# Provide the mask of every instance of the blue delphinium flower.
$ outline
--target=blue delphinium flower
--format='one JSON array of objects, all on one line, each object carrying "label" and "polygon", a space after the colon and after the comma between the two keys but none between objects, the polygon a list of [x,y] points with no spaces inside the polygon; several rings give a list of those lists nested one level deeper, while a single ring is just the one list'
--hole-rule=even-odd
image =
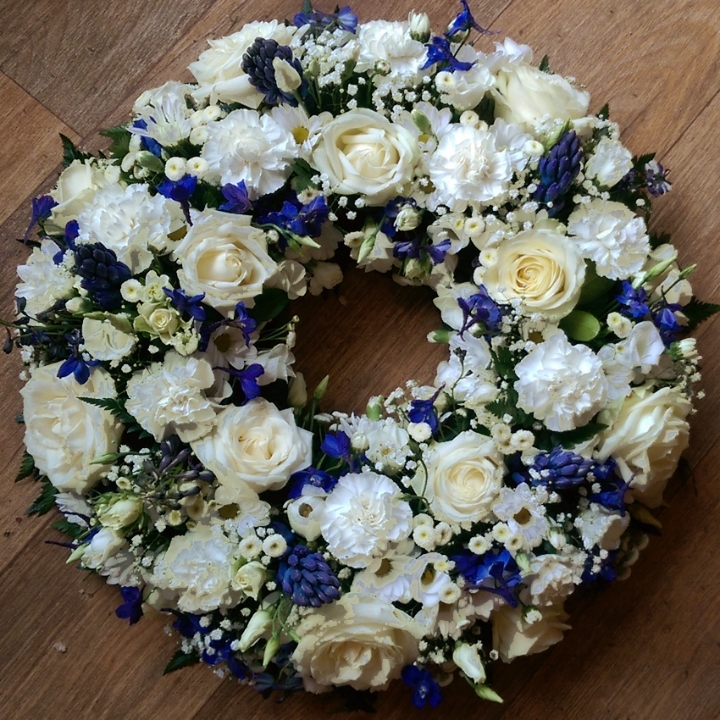
[{"label": "blue delphinium flower", "polygon": [[167,198],[182,204],[187,203],[197,187],[197,177],[186,173],[183,177],[176,181],[173,181],[166,177],[158,184],[157,189],[160,194]]},{"label": "blue delphinium flower", "polygon": [[669,171],[656,161],[653,160],[645,164],[645,174],[646,186],[648,190],[654,197],[658,197],[668,192],[671,188],[671,184],[667,179],[667,175]]},{"label": "blue delphinium flower", "polygon": [[[141,135],[141,148],[151,153],[157,157],[162,159],[162,153],[163,147],[159,142],[148,136]],[[132,127],[143,130],[147,130],[147,121],[143,119],[138,119],[134,122]]]},{"label": "blue delphinium flower", "polygon": [[456,563],[456,569],[465,579],[471,587],[486,590],[497,594],[504,598],[512,607],[517,607],[518,601],[514,593],[514,589],[521,581],[520,570],[515,560],[507,549],[499,550],[495,549],[482,555],[477,555],[468,550],[450,558]]},{"label": "blue delphinium flower", "polygon": [[302,204],[295,195],[285,201],[280,211],[270,212],[258,218],[258,223],[262,225],[272,225],[282,234],[278,245],[282,251],[287,248],[287,241],[282,235],[284,230],[293,236],[314,238],[319,236],[322,231],[322,226],[329,216],[329,209],[323,196],[319,196],[306,204]]},{"label": "blue delphinium flower", "polygon": [[143,615],[142,605],[143,601],[142,592],[140,588],[130,586],[121,588],[121,594],[124,601],[115,611],[117,617],[121,619],[125,619],[129,620],[130,625],[137,623]]},{"label": "blue delphinium flower", "polygon": [[493,32],[481,27],[472,16],[467,0],[460,0],[463,9],[453,20],[444,34],[449,40],[454,40],[463,36],[473,29],[482,34],[494,34]]},{"label": "blue delphinium flower", "polygon": [[289,596],[295,605],[317,607],[340,598],[340,583],[321,554],[311,552],[309,548],[303,545],[297,545],[287,551],[285,555],[281,558],[276,578],[284,593]]},{"label": "blue delphinium flower", "polygon": [[438,70],[461,71],[471,70],[475,62],[465,62],[457,60],[455,56],[449,40],[443,37],[436,37],[431,38],[430,43],[426,45],[427,51],[427,58],[420,70],[424,70],[436,64],[438,65]]},{"label": "blue delphinium flower", "polygon": [[675,314],[675,310],[679,310],[683,307],[677,303],[672,303],[662,302],[652,313],[652,319],[659,332],[662,339],[667,347],[677,340],[678,336],[683,330]]},{"label": "blue delphinium flower", "polygon": [[243,405],[248,401],[259,397],[261,393],[257,380],[264,372],[264,367],[258,363],[254,363],[240,370],[233,367],[224,367],[216,368],[229,373],[237,381],[240,390],[243,396],[241,403]]},{"label": "blue delphinium flower", "polygon": [[503,315],[500,307],[489,295],[485,287],[480,285],[477,292],[468,298],[458,298],[458,304],[463,313],[463,322],[460,332],[460,337],[471,327],[476,324],[484,326],[486,332],[496,332],[500,329]]},{"label": "blue delphinium flower", "polygon": [[224,204],[220,205],[218,209],[224,212],[239,214],[244,214],[252,209],[252,202],[250,201],[245,181],[241,181],[237,184],[226,183],[221,189],[222,194],[226,200]]},{"label": "blue delphinium flower", "polygon": [[420,709],[424,707],[428,704],[432,707],[437,707],[442,699],[442,697],[438,683],[434,679],[430,671],[425,668],[420,668],[415,665],[406,665],[401,672],[401,676],[404,683],[413,689],[412,698],[412,702],[416,709]]},{"label": "blue delphinium flower", "polygon": [[78,329],[74,329],[65,336],[71,350],[71,354],[61,365],[58,369],[57,378],[63,378],[72,374],[78,384],[85,384],[89,379],[91,368],[100,364],[100,360],[86,360],[79,350],[79,346],[82,342],[82,337]]},{"label": "blue delphinium flower", "polygon": [[599,546],[595,546],[592,553],[588,553],[581,580],[583,585],[591,584],[599,579],[603,579],[609,582],[614,581],[617,577],[617,572],[615,566],[618,550],[609,551],[605,557],[600,556],[600,550]]},{"label": "blue delphinium flower", "polygon": [[33,227],[37,222],[46,220],[50,215],[53,209],[58,203],[49,195],[44,195],[32,199],[32,214],[30,222],[24,236],[24,242],[27,242],[31,231]]},{"label": "blue delphinium flower", "polygon": [[343,459],[350,462],[351,458],[351,448],[350,439],[346,433],[340,431],[335,434],[329,433],[325,435],[321,444],[321,448],[322,452],[331,457],[338,459]]},{"label": "blue delphinium flower", "polygon": [[619,312],[624,315],[633,319],[637,320],[645,318],[651,312],[647,302],[648,298],[648,294],[642,287],[636,288],[628,281],[626,280],[622,282],[622,289],[615,299],[621,305]]},{"label": "blue delphinium flower", "polygon": [[326,492],[330,492],[334,488],[338,481],[338,479],[326,472],[311,466],[303,470],[298,471],[292,474],[286,487],[289,499],[295,499],[301,496],[304,486],[310,486],[320,488]]},{"label": "blue delphinium flower", "polygon": [[181,314],[186,320],[189,316],[200,322],[204,322],[206,315],[206,311],[201,303],[205,296],[204,292],[200,294],[188,297],[184,290],[163,288],[164,293],[170,300],[172,304]]},{"label": "blue delphinium flower", "polygon": [[218,321],[210,323],[204,323],[200,330],[200,339],[198,348],[202,353],[207,349],[211,335],[217,330],[222,327],[230,327],[239,329],[242,333],[246,346],[250,346],[250,335],[257,329],[257,323],[248,313],[244,302],[241,301],[236,304],[234,318],[224,318]]},{"label": "blue delphinium flower", "polygon": [[438,396],[442,389],[442,386],[429,398],[425,400],[417,399],[411,401],[408,413],[408,419],[414,423],[425,423],[430,426],[433,435],[436,434],[439,428],[439,418],[434,404]]},{"label": "blue delphinium flower", "polygon": [[293,19],[293,24],[297,27],[302,27],[309,24],[312,29],[320,32],[329,28],[331,25],[342,29],[348,32],[355,33],[358,23],[358,17],[351,11],[349,5],[338,9],[334,14],[326,13],[316,10],[312,10],[308,13],[302,12],[296,14]]}]

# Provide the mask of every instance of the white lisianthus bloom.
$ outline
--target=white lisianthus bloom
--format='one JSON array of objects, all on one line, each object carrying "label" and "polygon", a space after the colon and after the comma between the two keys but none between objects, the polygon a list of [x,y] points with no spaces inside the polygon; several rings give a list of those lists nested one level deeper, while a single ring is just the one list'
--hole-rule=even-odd
[{"label": "white lisianthus bloom", "polygon": [[329,289],[334,287],[341,283],[343,279],[343,275],[342,270],[338,264],[334,263],[318,261],[314,265],[311,278],[308,286],[309,290],[312,295],[320,295],[324,289]]},{"label": "white lisianthus bloom", "polygon": [[515,658],[541,652],[563,639],[563,632],[571,627],[564,622],[568,617],[560,605],[542,608],[540,619],[530,624],[523,618],[523,607],[512,608],[507,605],[503,605],[494,610],[491,617],[493,628],[493,648],[499,653],[500,659],[504,662],[509,662]]},{"label": "white lisianthus bloom", "polygon": [[471,46],[465,45],[459,51],[456,56],[459,61],[474,63],[468,70],[440,71],[434,78],[440,89],[443,83],[442,79],[444,75],[449,76],[446,86],[448,90],[441,90],[443,102],[453,106],[458,110],[472,110],[478,106],[487,92],[495,83],[495,79],[486,62],[486,56],[476,52]]},{"label": "white lisianthus bloom", "polygon": [[173,350],[166,354],[162,363],[154,363],[140,372],[135,372],[128,382],[126,410],[133,415],[141,426],[159,442],[176,433],[183,442],[190,442],[207,434],[213,428],[216,412],[216,405],[208,399],[203,391],[211,387],[215,381],[211,365],[205,359],[182,356]]},{"label": "white lisianthus bloom", "polygon": [[326,500],[321,520],[321,531],[331,553],[349,567],[364,568],[375,558],[383,555],[391,542],[399,542],[409,536],[412,530],[412,511],[408,503],[401,499],[402,494],[399,487],[387,477],[371,472],[353,473],[342,476]]},{"label": "white lisianthus bloom", "polygon": [[305,494],[286,505],[285,509],[291,529],[297,534],[311,542],[318,538],[321,533],[321,520],[324,509],[325,492],[321,494]]},{"label": "white lisianthus bloom", "polygon": [[402,126],[391,122],[377,112],[367,109],[354,109],[339,116],[323,127],[320,140],[313,153],[312,162],[317,169],[328,176],[332,190],[343,195],[362,194],[369,205],[382,205],[399,193],[401,188],[412,179],[414,169],[420,155],[415,138]]},{"label": "white lisianthus bloom", "polygon": [[188,68],[195,77],[199,86],[193,93],[193,97],[199,102],[209,99],[211,105],[219,102],[232,103],[236,102],[252,108],[257,108],[265,96],[252,85],[242,67],[243,56],[257,38],[275,39],[280,45],[288,45],[296,31],[295,27],[274,20],[269,22],[256,21],[246,24],[241,30],[226,37],[208,40],[210,48],[202,53],[197,61],[193,62]]},{"label": "white lisianthus bloom", "polygon": [[291,133],[279,124],[268,114],[261,115],[253,110],[235,110],[222,119],[207,126],[208,136],[200,155],[207,161],[208,167],[205,178],[214,182],[235,184],[245,182],[250,198],[255,199],[281,189],[292,172],[292,161],[299,156],[299,148]]},{"label": "white lisianthus bloom", "polygon": [[644,376],[658,365],[661,357],[665,350],[665,345],[657,328],[652,321],[644,321],[634,325],[628,337],[615,345],[615,356],[617,361],[638,372]]},{"label": "white lisianthus bloom", "polygon": [[76,241],[80,245],[100,242],[107,248],[115,252],[118,260],[128,266],[134,275],[149,268],[154,256],[153,250],[163,253],[169,250],[172,243],[167,237],[183,225],[181,208],[178,204],[160,195],[151,196],[147,184],[134,184],[124,188],[116,183],[99,190],[88,205],[78,214],[79,235]]},{"label": "white lisianthus bloom", "polygon": [[204,465],[214,473],[220,486],[232,487],[245,485],[257,492],[282,489],[292,474],[309,466],[312,461],[312,433],[296,426],[292,408],[281,411],[273,404],[262,398],[256,398],[241,406],[227,406],[218,415],[215,430],[201,440],[191,443],[194,452]]},{"label": "white lisianthus bloom", "polygon": [[583,256],[595,262],[598,275],[612,279],[625,279],[639,272],[643,267],[650,251],[649,241],[644,221],[621,203],[595,198],[588,203],[578,206],[571,214],[568,221],[568,234],[572,237]]},{"label": "white lisianthus bloom", "polygon": [[258,377],[257,381],[260,386],[268,385],[279,379],[287,381],[296,375],[292,368],[295,358],[287,344],[283,343],[279,343],[271,348],[258,353],[253,362],[263,366],[263,374]]},{"label": "white lisianthus bloom", "polygon": [[100,505],[96,515],[98,520],[102,526],[117,531],[119,531],[135,522],[143,511],[143,502],[141,498],[137,496],[130,496],[126,497],[119,497],[110,503]]},{"label": "white lisianthus bloom", "polygon": [[306,294],[308,285],[305,268],[299,263],[294,260],[284,260],[278,263],[276,273],[266,281],[265,286],[280,289],[287,293],[289,300],[293,300]]},{"label": "white lisianthus bloom", "polygon": [[190,117],[194,111],[188,107],[187,100],[193,90],[192,86],[171,81],[158,88],[147,91],[140,96],[135,104],[136,124],[139,119],[146,127],[139,127],[134,124],[129,127],[130,132],[138,136],[152,138],[164,147],[170,147],[189,137],[192,127]]},{"label": "white lisianthus bloom", "polygon": [[587,115],[589,103],[589,94],[575,88],[562,76],[545,72],[524,62],[516,62],[511,64],[505,64],[496,75],[496,83],[491,92],[495,100],[495,117],[520,126],[528,132],[533,133],[537,123],[547,117],[564,121],[581,118]]},{"label": "white lisianthus bloom", "polygon": [[487,130],[459,124],[450,126],[441,138],[437,148],[428,160],[428,169],[431,181],[436,190],[433,196],[432,205],[445,205],[453,211],[461,212],[470,204],[481,206],[488,205],[505,192],[513,173],[508,150],[498,150],[495,135]]},{"label": "white lisianthus bloom", "polygon": [[521,311],[527,315],[539,312],[552,319],[557,320],[569,314],[577,303],[585,277],[585,264],[579,251],[571,240],[553,229],[535,228],[520,233],[513,238],[499,244],[495,263],[482,274],[482,283],[495,301],[506,304],[517,299],[521,301]]},{"label": "white lisianthus bloom", "polygon": [[21,280],[17,285],[15,296],[26,301],[25,310],[29,316],[35,316],[53,306],[57,301],[69,298],[75,293],[74,286],[77,277],[70,271],[67,259],[57,264],[53,261],[57,254],[62,252],[60,247],[52,240],[44,237],[39,248],[35,246],[25,265],[18,265],[17,272]]},{"label": "white lisianthus bloom", "polygon": [[61,491],[83,493],[93,487],[109,468],[109,465],[93,464],[95,459],[108,453],[116,452],[123,427],[110,412],[82,401],[82,397],[97,398],[116,398],[115,384],[110,374],[101,368],[94,368],[86,384],[80,385],[72,375],[59,379],[57,375],[61,362],[34,368],[30,379],[22,389],[26,447],[34,459],[36,467]]},{"label": "white lisianthus bloom", "polygon": [[436,288],[437,297],[433,298],[433,304],[437,307],[440,312],[442,321],[451,328],[458,331],[462,328],[464,319],[462,310],[458,304],[458,300],[461,298],[466,300],[478,292],[478,286],[468,282],[469,283],[454,284],[450,286],[445,286],[441,285]]},{"label": "white lisianthus bloom", "polygon": [[58,204],[51,210],[50,222],[63,229],[67,223],[76,219],[98,190],[109,184],[106,173],[107,165],[102,164],[94,159],[75,160],[60,174],[56,186],[49,194]]},{"label": "white lisianthus bloom", "polygon": [[465,675],[467,677],[474,682],[482,685],[486,679],[486,674],[484,665],[480,657],[476,646],[465,643],[458,643],[455,648],[452,655],[452,660]]},{"label": "white lisianthus bloom", "polygon": [[112,528],[104,527],[93,535],[89,543],[84,546],[84,552],[81,561],[82,566],[94,570],[99,570],[122,549],[127,545],[122,535]]},{"label": "white lisianthus bloom", "polygon": [[607,382],[602,367],[602,361],[588,348],[582,345],[572,345],[563,332],[557,332],[548,340],[539,344],[518,363],[515,369],[518,379],[514,385],[518,395],[518,406],[543,422],[551,431],[568,431],[585,424],[604,407],[607,397]]},{"label": "white lisianthus bloom", "polygon": [[[382,20],[377,20],[360,24],[357,31],[359,50],[356,71],[361,73],[374,69],[378,61],[385,61],[389,69],[388,78],[416,78],[425,59],[426,51],[425,45],[411,37],[409,22],[394,22]],[[376,84],[384,82],[384,76],[375,75],[374,80]]]},{"label": "white lisianthus bloom", "polygon": [[403,667],[414,662],[418,654],[417,643],[423,635],[423,628],[408,615],[387,603],[350,593],[342,596],[338,601],[324,605],[305,616],[295,630],[300,639],[291,659],[309,692],[322,692],[333,686],[348,685],[357,690],[384,690],[393,679],[399,678]]},{"label": "white lisianthus bloom", "polygon": [[82,335],[85,349],[93,358],[103,361],[119,360],[131,354],[137,342],[137,338],[131,331],[131,325],[126,318],[111,315],[102,320],[85,317],[82,324]]},{"label": "white lisianthus bloom", "polygon": [[455,524],[480,522],[489,519],[493,504],[503,484],[504,464],[491,439],[469,430],[459,434],[452,441],[434,443],[424,455],[424,464],[419,466],[411,484],[416,493],[426,498],[436,519]]},{"label": "white lisianthus bloom", "polygon": [[205,293],[203,302],[226,314],[234,310],[237,303],[242,300],[250,307],[254,302],[253,298],[262,292],[264,283],[277,271],[277,265],[268,254],[266,236],[261,230],[251,227],[251,216],[233,214],[207,209],[200,213],[193,213],[193,225],[173,253],[173,258],[182,265],[177,274],[181,286],[189,296]]},{"label": "white lisianthus bloom", "polygon": [[434,552],[428,552],[415,559],[407,569],[411,580],[410,590],[412,599],[420,603],[426,608],[436,607],[443,599],[444,591],[453,584],[449,574],[438,569],[442,564],[447,565],[447,556]]},{"label": "white lisianthus bloom", "polygon": [[666,267],[665,271],[649,280],[644,286],[651,290],[649,298],[653,301],[663,298],[669,303],[678,303],[684,306],[692,299],[693,292],[691,284],[687,278],[681,278],[682,271],[677,263],[673,261],[677,256],[677,250],[673,245],[665,243],[651,250],[642,271],[649,274],[658,264]]},{"label": "white lisianthus bloom", "polygon": [[233,564],[238,554],[238,548],[224,534],[221,527],[198,524],[191,530],[172,539],[167,550],[158,556],[154,564],[151,582],[159,588],[177,594],[177,607],[181,612],[204,613],[230,606],[236,599],[231,590],[231,582],[234,575]]},{"label": "white lisianthus bloom", "polygon": [[630,515],[626,511],[624,515],[617,512],[612,511],[596,503],[591,503],[589,507],[581,512],[574,521],[575,528],[579,529],[584,548],[589,551],[596,547],[609,551],[617,549],[620,545],[620,539],[630,523]]},{"label": "white lisianthus bloom", "polygon": [[630,490],[634,497],[650,507],[658,507],[662,501],[662,494],[668,481],[676,469],[680,456],[689,444],[689,425],[686,419],[692,407],[690,402],[678,388],[666,387],[655,390],[649,385],[633,389],[632,393],[624,402],[611,426],[602,432],[597,457],[602,461],[612,456],[616,460],[623,479],[630,484]]},{"label": "white lisianthus bloom", "polygon": [[586,162],[584,171],[585,177],[595,180],[601,187],[614,187],[633,167],[631,152],[618,141],[603,137],[597,145],[594,152]]}]

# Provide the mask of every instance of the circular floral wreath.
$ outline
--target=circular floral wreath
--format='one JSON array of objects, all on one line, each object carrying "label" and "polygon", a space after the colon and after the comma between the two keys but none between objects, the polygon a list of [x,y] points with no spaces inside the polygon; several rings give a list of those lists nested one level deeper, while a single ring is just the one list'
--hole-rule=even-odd
[{"label": "circular floral wreath", "polygon": [[[118,616],[134,623],[153,610],[170,617],[183,639],[167,670],[203,661],[260,689],[324,691],[334,686],[376,691],[402,676],[417,707],[436,704],[456,668],[484,699],[501,700],[487,682],[493,663],[545,650],[569,628],[562,603],[577,587],[626,576],[656,521],[652,515],[686,445],[698,359],[694,340],[681,337],[719,308],[697,300],[666,236],[648,233],[651,199],[669,190],[665,169],[649,155],[632,157],[606,109],[590,116],[588,95],[510,39],[479,52],[470,40],[486,35],[463,0],[461,11],[440,36],[432,33],[427,15],[411,12],[406,22],[359,21],[348,7],[329,15],[307,6],[290,22],[253,22],[216,41],[190,67],[196,84],[169,82],[138,97],[130,123],[104,132],[113,142],[108,156],[90,157],[65,140],[65,169],[50,194],[34,200],[30,258],[18,270],[16,337],[30,377],[23,389],[26,452],[20,474],[44,485],[32,513],[59,507],[74,561],[121,588]],[[332,259],[341,244],[364,271],[392,272],[400,284],[431,286],[444,326],[428,339],[450,346],[432,387],[410,381],[386,398],[371,398],[364,416],[319,412],[326,379],[309,396],[302,375],[293,371],[296,317],[288,315],[287,301],[337,285],[343,275]]]}]

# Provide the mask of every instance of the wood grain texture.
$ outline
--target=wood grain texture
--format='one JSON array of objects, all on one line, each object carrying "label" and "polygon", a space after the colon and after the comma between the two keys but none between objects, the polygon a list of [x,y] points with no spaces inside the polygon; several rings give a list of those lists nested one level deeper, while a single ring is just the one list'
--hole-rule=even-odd
[{"label": "wood grain texture", "polygon": [[[720,511],[720,486],[717,481],[720,398],[718,320],[699,331],[707,396],[694,419],[690,452],[693,480],[680,486],[662,516],[664,536],[653,539],[628,580],[578,604],[567,638],[551,651],[498,668],[495,685],[506,705],[481,704],[461,681],[456,681],[439,708],[423,716],[583,720],[713,720],[720,717],[720,605],[716,589],[720,566],[715,529]],[[21,428],[11,421],[20,408],[17,358],[0,365],[0,382],[5,420],[0,429],[2,492],[0,500],[0,607],[4,624],[0,639],[0,716],[20,720],[107,718],[202,720],[295,718],[309,720],[334,710],[336,699],[303,695],[278,704],[198,667],[163,678],[160,674],[175,645],[163,632],[164,620],[147,618],[131,629],[114,617],[118,590],[65,564],[66,551],[43,541],[60,538],[50,527],[51,519],[22,519],[22,511],[35,492],[29,484],[11,484],[21,452]],[[608,101],[632,151],[656,150],[672,170],[673,192],[658,202],[653,227],[672,232],[682,261],[700,263],[692,282],[699,296],[720,299],[720,214],[714,194],[720,172],[718,42],[718,18],[714,0],[603,0],[549,0],[542,4],[519,0],[486,0],[471,4],[478,20],[534,47],[538,59],[548,53],[553,70],[577,76],[591,91],[594,109]],[[52,180],[59,155],[53,122],[80,131],[87,146],[99,147],[95,129],[123,121],[134,98],[144,89],[171,79],[189,79],[185,67],[204,49],[206,38],[231,32],[250,20],[289,16],[297,10],[296,0],[212,0],[69,2],[42,0],[18,6],[11,0],[0,0],[5,19],[0,34],[0,90],[4,101],[3,160],[14,148],[28,173],[0,179],[3,262],[0,268],[0,311],[7,317],[14,285],[14,268],[24,251],[10,240],[25,229],[27,213],[18,203]],[[423,339],[439,318],[424,291],[397,287],[388,279],[351,271],[335,293],[298,301],[298,364],[312,384],[330,372],[329,408],[361,409],[369,395],[388,391],[408,377],[430,380],[440,354]],[[363,19],[404,17],[412,5],[404,0],[365,0],[356,8]],[[412,714],[407,689],[397,683],[378,703],[380,718],[404,718]],[[414,7],[428,11],[438,28],[456,11],[454,4],[423,0]],[[32,108],[31,122],[12,122],[22,107]],[[30,124],[37,133],[27,142]]]}]

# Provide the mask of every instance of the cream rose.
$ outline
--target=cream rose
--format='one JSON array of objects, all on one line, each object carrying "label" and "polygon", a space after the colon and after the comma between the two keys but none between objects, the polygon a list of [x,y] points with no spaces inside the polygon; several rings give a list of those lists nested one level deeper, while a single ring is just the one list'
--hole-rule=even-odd
[{"label": "cream rose", "polygon": [[231,585],[233,589],[239,591],[257,601],[259,592],[266,580],[268,572],[264,565],[256,561],[252,561],[241,566],[232,578]]},{"label": "cream rose", "polygon": [[534,132],[536,123],[547,116],[561,120],[579,119],[588,114],[589,96],[586,92],[575,89],[563,76],[544,72],[526,63],[515,63],[500,70],[496,77],[496,85],[491,91],[495,100],[495,117],[519,125],[528,132]]},{"label": "cream rose", "polygon": [[333,686],[348,685],[357,690],[385,690],[392,679],[399,678],[403,667],[413,662],[418,654],[417,644],[423,633],[423,628],[409,616],[391,605],[374,598],[365,598],[353,593],[348,593],[334,603],[326,604],[302,620],[296,631],[300,639],[291,660],[303,678],[307,691],[321,692]]},{"label": "cream rose", "polygon": [[207,210],[195,215],[193,219],[194,224],[174,252],[172,257],[183,266],[177,272],[183,290],[189,295],[205,294],[204,302],[225,313],[231,311],[240,300],[251,306],[254,298],[262,292],[264,282],[277,271],[277,265],[267,253],[267,243],[263,232],[250,226],[250,216],[225,213],[213,210]]},{"label": "cream rose", "polygon": [[510,662],[513,658],[542,652],[551,646],[562,640],[564,631],[571,627],[563,622],[568,618],[561,605],[541,609],[541,613],[542,617],[531,624],[524,619],[522,607],[512,608],[504,604],[492,613],[493,636],[493,648],[498,651],[500,658],[505,662]]},{"label": "cream rose", "polygon": [[478,434],[473,431],[466,431],[447,442],[436,443],[425,453],[425,464],[420,466],[411,483],[414,491],[426,498],[436,519],[456,524],[485,521],[492,512],[491,507],[503,484],[504,463],[495,449],[492,439]]},{"label": "cream rose", "polygon": [[310,465],[312,458],[312,433],[296,426],[292,409],[280,410],[273,404],[261,398],[257,398],[240,407],[228,406],[219,413],[214,431],[201,440],[191,443],[194,452],[207,468],[214,472],[220,485],[232,487],[239,484],[245,484],[257,492],[280,489],[286,484],[291,474]]},{"label": "cream rose", "polygon": [[[609,428],[602,433],[597,456],[602,461],[611,456],[616,460],[623,479],[631,482],[630,489],[634,497],[650,507],[658,507],[662,501],[662,494],[668,481],[675,471],[681,454],[687,448],[689,440],[689,425],[686,419],[692,406],[678,388],[665,387],[655,391],[650,385],[633,389],[631,395],[624,401],[618,416]],[[602,414],[598,420],[604,421]]]},{"label": "cream rose", "polygon": [[367,109],[356,109],[339,116],[322,129],[321,136],[313,155],[313,163],[318,170],[328,176],[333,190],[341,194],[363,194],[370,205],[382,205],[397,194],[400,187],[411,180],[414,168],[419,158],[419,152],[415,138],[404,127],[392,123],[377,112]]},{"label": "cream rose", "polygon": [[81,385],[71,376],[60,379],[56,376],[61,363],[34,368],[31,378],[21,391],[24,401],[25,441],[28,451],[34,458],[36,466],[58,490],[83,493],[92,488],[108,469],[108,465],[92,464],[95,459],[107,453],[116,452],[123,427],[108,411],[82,401],[81,397],[102,398],[115,398],[116,390],[112,377],[102,368],[94,368],[87,383]]},{"label": "cream rose", "polygon": [[498,248],[496,262],[482,274],[482,283],[496,302],[507,303],[519,298],[522,303],[521,307],[526,314],[541,312],[552,319],[559,319],[570,313],[578,300],[585,277],[585,264],[575,244],[555,230],[535,228],[521,232],[512,239],[501,243]]}]

